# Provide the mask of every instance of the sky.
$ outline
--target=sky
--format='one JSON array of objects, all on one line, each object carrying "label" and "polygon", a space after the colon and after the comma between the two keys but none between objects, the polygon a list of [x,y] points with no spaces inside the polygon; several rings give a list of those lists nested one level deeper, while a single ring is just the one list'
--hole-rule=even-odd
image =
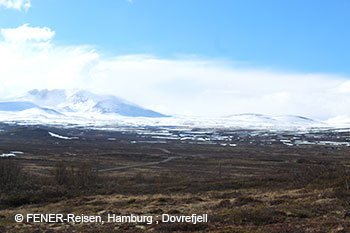
[{"label": "sky", "polygon": [[0,0],[0,98],[6,98],[22,94],[31,89],[77,88],[90,90],[98,93],[113,94],[145,107],[167,114],[176,114],[210,116],[221,116],[242,113],[259,113],[273,115],[293,114],[319,119],[350,115],[350,13],[350,0],[296,0],[292,1],[270,0],[179,0],[173,1],[151,0],[73,0]]}]

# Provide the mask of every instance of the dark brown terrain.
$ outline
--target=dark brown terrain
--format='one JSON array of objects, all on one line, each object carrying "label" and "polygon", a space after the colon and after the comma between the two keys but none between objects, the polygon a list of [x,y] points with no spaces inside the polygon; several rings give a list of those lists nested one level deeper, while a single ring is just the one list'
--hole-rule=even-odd
[{"label": "dark brown terrain", "polygon": [[[0,124],[0,155],[20,150],[15,157],[0,158],[0,232],[181,232],[350,232],[350,175],[349,171],[350,159],[350,130],[329,130],[301,132],[284,132],[249,130],[215,130],[160,128],[126,128],[116,131],[76,128],[58,128],[43,126],[25,126]],[[159,216],[163,213],[175,215],[208,214],[208,223],[154,223],[150,224],[116,223],[35,223],[31,222],[15,223],[14,216],[19,213],[69,213],[101,216],[105,218],[109,213]],[[57,136],[50,136],[49,131]]]}]

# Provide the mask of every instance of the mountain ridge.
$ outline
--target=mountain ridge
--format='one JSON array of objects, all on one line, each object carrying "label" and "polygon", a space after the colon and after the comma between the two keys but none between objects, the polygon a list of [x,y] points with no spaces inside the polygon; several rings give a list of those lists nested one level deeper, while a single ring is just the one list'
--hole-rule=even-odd
[{"label": "mountain ridge", "polygon": [[21,111],[33,108],[41,109],[50,112],[50,111],[60,113],[64,115],[65,113],[90,112],[88,113],[98,112],[104,114],[117,114],[122,116],[135,117],[167,117],[167,115],[148,109],[144,108],[140,106],[113,95],[100,95],[84,90],[73,90],[55,89],[51,90],[45,89],[42,90],[34,89],[27,92],[27,94],[21,97],[2,102],[0,102],[0,111]]},{"label": "mountain ridge", "polygon": [[130,126],[162,126],[210,128],[228,128],[251,129],[277,129],[281,130],[288,129],[294,130],[295,129],[320,128],[331,127],[332,125],[347,126],[347,122],[338,124],[336,118],[334,122],[329,121],[320,121],[302,116],[294,115],[282,115],[276,116],[253,113],[232,114],[232,115],[213,117],[203,117],[183,116],[179,115],[169,116],[139,106],[121,98],[111,95],[100,95],[84,90],[69,90],[57,89],[49,90],[45,89],[41,90],[34,89],[29,91],[24,95],[20,97],[9,99],[0,103],[0,121],[5,122],[19,122],[25,124],[53,124],[109,127]]}]

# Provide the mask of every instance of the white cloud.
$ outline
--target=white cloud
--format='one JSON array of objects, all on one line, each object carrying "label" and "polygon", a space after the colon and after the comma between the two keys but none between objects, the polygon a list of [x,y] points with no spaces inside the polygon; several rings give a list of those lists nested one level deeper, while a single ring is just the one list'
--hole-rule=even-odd
[{"label": "white cloud", "polygon": [[64,88],[72,86],[77,86],[84,81],[83,79],[88,76],[89,68],[96,60],[97,62],[99,55],[93,49],[86,46],[67,46],[63,47],[52,44],[50,39],[54,36],[54,32],[47,28],[39,28],[31,27],[24,25],[14,29],[2,29],[1,32],[4,39],[0,43],[0,84],[1,82],[0,91],[3,95],[11,95],[25,91],[36,86],[39,88]]},{"label": "white cloud", "polygon": [[209,115],[214,116],[250,112],[269,114],[296,114],[309,117],[325,119],[331,117],[350,114],[350,91],[349,80],[341,76],[321,74],[287,73],[266,69],[241,68],[229,63],[216,60],[194,59],[163,59],[148,55],[135,55],[108,57],[104,56],[88,46],[58,46],[51,42],[55,32],[47,28],[36,28],[24,25],[16,29],[7,29],[1,30],[4,39],[0,43],[0,92],[3,96],[18,95],[30,89],[37,88],[81,88],[103,93],[113,94],[158,111],[169,114]]},{"label": "white cloud", "polygon": [[31,0],[0,0],[0,7],[3,7],[8,9],[25,10],[29,9],[31,6]]},{"label": "white cloud", "polygon": [[344,93],[350,93],[350,81],[346,81],[348,82],[345,82],[341,85],[339,87],[339,92]]},{"label": "white cloud", "polygon": [[25,24],[17,28],[3,29],[1,29],[1,33],[5,41],[5,42],[12,43],[37,42],[47,42],[51,39],[52,39],[55,34],[56,33],[49,28],[45,27],[42,28],[38,27],[31,27],[27,25],[29,24]]}]

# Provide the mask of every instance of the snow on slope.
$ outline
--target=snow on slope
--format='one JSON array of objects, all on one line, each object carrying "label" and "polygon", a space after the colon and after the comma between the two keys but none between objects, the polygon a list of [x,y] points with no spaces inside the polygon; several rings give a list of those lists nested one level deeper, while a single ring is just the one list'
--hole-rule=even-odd
[{"label": "snow on slope", "polygon": [[279,116],[270,116],[266,115],[249,113],[232,115],[223,117],[196,117],[182,116],[164,117],[165,115],[143,108],[117,97],[109,95],[98,95],[87,91],[79,90],[72,91],[62,90],[33,90],[28,92],[25,96],[0,103],[0,121],[7,122],[19,122],[23,124],[39,124],[72,125],[106,128],[110,129],[122,126],[168,126],[198,128],[225,128],[248,129],[267,129],[290,130],[301,130],[318,127],[325,128],[329,128],[340,125],[342,127],[350,125],[350,118],[346,118],[342,119],[342,124],[335,124],[340,119],[333,119],[335,121],[321,122],[300,116],[289,115]]},{"label": "snow on slope", "polygon": [[315,123],[316,121],[312,119],[301,116],[289,115],[283,115],[281,116],[277,116],[273,117],[273,119],[285,122],[292,122],[296,123],[303,124]]},{"label": "snow on slope", "polygon": [[60,135],[50,132],[48,132],[51,137],[53,137],[66,140],[78,139],[78,137],[69,137]]},{"label": "snow on slope", "polygon": [[104,113],[118,114],[122,116],[141,117],[166,117],[163,114],[150,110],[141,107],[120,98],[110,95],[98,95],[88,91],[82,90],[77,91],[57,90],[32,90],[27,93],[27,95],[21,98],[32,102],[43,107],[51,108],[63,113],[68,112],[97,112]]},{"label": "snow on slope", "polygon": [[348,115],[341,115],[343,116],[339,116],[328,119],[326,122],[328,124],[338,128],[346,128],[350,126],[350,116]]},{"label": "snow on slope", "polygon": [[0,112],[0,121],[7,122],[18,122],[24,124],[76,125],[74,126],[90,127],[104,129],[111,129],[126,126],[144,127],[151,126],[155,126],[159,127],[164,126],[178,127],[195,128],[217,128],[226,129],[230,128],[239,129],[256,129],[279,130],[303,130],[316,127],[330,127],[330,125],[320,122],[309,120],[311,121],[301,121],[298,116],[285,118],[261,115],[257,116],[245,115],[237,115],[225,117],[214,117],[216,118],[180,116],[152,118],[148,117],[127,117],[115,114],[104,114],[100,112],[86,112],[82,114],[79,112],[65,113],[65,115],[57,115],[50,114],[39,109],[30,109],[21,112],[18,115],[18,112]]},{"label": "snow on slope", "polygon": [[42,112],[46,114],[59,115],[64,115],[59,112],[49,108],[43,108],[31,102],[25,101],[12,101],[10,102],[0,102],[0,111],[7,112],[18,112],[31,111]]}]

